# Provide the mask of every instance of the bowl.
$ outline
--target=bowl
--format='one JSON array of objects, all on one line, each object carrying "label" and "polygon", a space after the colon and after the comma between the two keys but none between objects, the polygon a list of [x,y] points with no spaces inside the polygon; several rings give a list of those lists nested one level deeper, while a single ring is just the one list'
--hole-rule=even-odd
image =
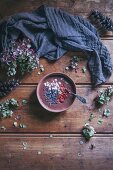
[{"label": "bowl", "polygon": [[36,94],[39,102],[43,108],[51,112],[62,112],[67,110],[73,103],[75,99],[75,97],[74,95],[70,93],[70,91],[74,93],[76,93],[76,88],[75,84],[72,79],[70,79],[66,74],[60,73],[55,73],[57,72],[48,74],[45,76],[40,80],[36,90]]}]

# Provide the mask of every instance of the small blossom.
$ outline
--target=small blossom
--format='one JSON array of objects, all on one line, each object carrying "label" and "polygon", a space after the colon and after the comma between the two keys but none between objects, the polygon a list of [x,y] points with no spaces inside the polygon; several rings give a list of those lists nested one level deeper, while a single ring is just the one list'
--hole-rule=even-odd
[{"label": "small blossom", "polygon": [[24,40],[20,40],[15,42],[12,41],[10,44],[10,47],[2,52],[0,55],[0,61],[3,69],[4,68],[6,71],[8,76],[14,76],[17,72],[17,70],[19,70],[21,74],[22,75],[23,75],[28,72],[32,71],[33,69],[37,68],[38,63],[37,60],[37,56],[36,51],[32,48],[31,43],[32,42],[28,39],[22,39]]}]

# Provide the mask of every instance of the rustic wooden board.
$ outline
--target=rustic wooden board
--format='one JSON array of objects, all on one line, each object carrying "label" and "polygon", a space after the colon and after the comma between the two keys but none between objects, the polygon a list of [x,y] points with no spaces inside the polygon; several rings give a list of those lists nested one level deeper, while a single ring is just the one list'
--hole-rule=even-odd
[{"label": "rustic wooden board", "polygon": [[[113,133],[113,116],[112,112],[113,108],[113,100],[110,102],[108,106],[106,105],[102,108],[99,110],[94,104],[94,100],[97,95],[97,90],[99,91],[100,89],[92,90],[90,86],[81,85],[80,87],[78,84],[77,89],[77,93],[82,96],[84,96],[87,100],[87,104],[82,104],[76,99],[72,106],[66,112],[60,113],[51,113],[42,108],[38,102],[36,95],[36,86],[21,86],[16,89],[12,91],[10,95],[6,97],[1,100],[2,101],[9,98],[16,98],[19,102],[20,107],[18,109],[15,113],[12,118],[8,118],[3,120],[0,120],[0,127],[3,126],[7,127],[6,131],[2,130],[1,128],[1,132],[29,132],[38,133],[42,132],[46,133],[48,132],[63,133],[81,133],[81,131],[83,127],[88,120],[91,112],[93,112],[95,117],[90,124],[94,126],[97,133]],[[111,111],[111,116],[110,114],[109,118],[103,117],[103,123],[99,126],[98,122],[100,115],[103,115],[103,112],[105,108],[109,107]],[[17,121],[19,126],[19,123],[23,123],[28,126],[25,129],[13,127],[13,121]],[[23,99],[27,99],[29,101],[27,105],[22,105],[22,101]],[[19,120],[15,120],[15,118],[19,115],[21,115],[21,119]],[[104,85],[103,89],[106,87]]]},{"label": "rustic wooden board", "polygon": [[[113,155],[113,137],[105,138],[107,137],[95,137],[89,142],[85,143],[82,145],[78,144],[82,137],[55,137],[51,138],[47,137],[26,137],[22,136],[14,137],[16,136],[10,137],[11,136],[2,137],[1,135],[0,140],[0,153],[0,169],[5,170],[9,170],[9,169],[13,170],[17,169],[18,170],[25,170],[25,169],[29,170],[33,169],[34,170],[45,170],[43,169],[50,170],[70,170],[79,169],[96,170],[100,169],[105,170],[110,170],[112,169]],[[95,144],[96,147],[92,150],[90,148],[91,144]],[[24,144],[26,144],[26,147],[24,147]]]},{"label": "rustic wooden board", "polygon": [[[82,69],[84,66],[87,67],[87,55],[83,53],[72,52],[68,52],[58,60],[55,62],[48,62],[48,60],[46,59],[40,59],[40,64],[43,64],[45,69],[45,71],[39,75],[38,74],[39,70],[40,72],[39,68],[36,69],[29,74],[25,75],[21,80],[21,83],[27,84],[33,83],[37,83],[43,76],[52,72],[62,72],[66,74],[74,80],[76,84],[83,83],[91,83],[89,71],[87,70],[85,74],[83,72],[82,74]],[[66,71],[65,68],[69,63],[70,60],[72,56],[73,56],[76,55],[81,58],[81,61],[79,61],[78,66],[79,69],[78,69],[76,74],[75,71]],[[102,41],[105,46],[106,46],[110,53],[113,62],[113,52],[112,48],[113,44],[113,38],[108,38],[110,39],[104,38],[103,37]],[[108,81],[105,83],[109,84],[112,84],[113,82],[113,73],[112,75]],[[1,78],[3,79],[8,78],[2,73],[0,73]]]},{"label": "rustic wooden board", "polygon": [[[55,63],[48,63],[45,59],[41,59],[40,62],[45,68],[45,72],[40,75],[37,75],[38,69],[27,75],[21,80],[21,86],[12,91],[8,96],[4,97],[0,102],[13,97],[18,100],[20,106],[11,118],[0,120],[0,166],[0,170],[32,170],[76,170],[99,170],[111,170],[113,166],[113,118],[112,109],[113,111],[113,100],[106,106],[106,105],[102,108],[100,110],[94,106],[94,99],[97,95],[99,89],[106,88],[109,84],[113,84],[113,74],[104,86],[97,89],[93,90],[89,84],[91,83],[90,79],[90,75],[88,71],[84,74],[83,74],[81,69],[87,64],[86,54],[69,52],[67,54]],[[53,72],[63,72],[70,76],[74,80],[77,85],[77,93],[87,98],[88,103],[85,106],[76,100],[67,112],[56,114],[48,112],[41,107],[38,102],[35,94],[36,86],[41,78],[48,73]],[[24,0],[14,1],[16,0],[0,0],[0,19],[19,12],[31,11],[37,8],[41,5],[46,4],[50,6],[55,6],[76,15],[81,15],[86,18],[89,12],[93,9],[97,9],[109,16],[113,19],[113,0],[88,0],[84,1],[68,0]],[[93,112],[96,117],[91,121],[91,125],[95,128],[96,132],[95,136],[88,142],[85,141],[81,134],[82,128],[87,121],[91,112]],[[79,69],[77,73],[72,72],[66,73],[64,70],[70,59],[73,55],[77,55],[84,59],[79,64]],[[108,49],[113,60],[113,32],[109,32],[102,37],[102,41]],[[103,114],[103,110],[107,107],[111,110],[111,115],[107,118],[103,117],[103,122],[100,126],[98,123],[99,116]],[[23,129],[18,127],[13,126],[14,121],[27,125],[27,128]],[[23,106],[21,101],[26,98],[29,102]],[[96,148],[92,150],[90,148],[91,144],[95,144]],[[2,125],[6,127],[7,130],[1,129]],[[0,78],[5,77],[3,73],[0,74]],[[80,140],[84,141],[83,145],[80,145]],[[15,119],[20,115],[20,121]]]},{"label": "rustic wooden board", "polygon": [[[91,83],[89,71],[87,70],[85,74],[83,72],[82,74],[82,69],[84,66],[87,67],[87,58],[86,54],[82,53],[73,52],[69,52],[65,54],[65,55],[55,62],[51,62],[51,63],[46,60],[48,59],[42,59],[40,60],[40,64],[43,64],[45,69],[45,71],[39,75],[38,74],[39,68],[36,69],[29,74],[23,77],[24,78],[20,81],[25,84],[30,83],[35,83],[39,82],[39,81],[43,76],[52,72],[62,72],[66,74],[76,82],[74,83]],[[73,56],[76,55],[81,58],[81,61],[79,61],[78,66],[79,69],[78,69],[76,74],[75,71],[66,71],[65,68],[69,63],[70,60],[72,56]],[[111,39],[105,40],[107,39],[103,39],[102,41],[103,43],[108,49],[111,55],[112,60],[113,62],[113,52],[112,48],[113,44],[113,40]],[[108,83],[112,84],[113,82],[113,73],[112,75],[108,81],[105,83],[110,84]],[[3,73],[2,76],[4,76]]]},{"label": "rustic wooden board", "polygon": [[76,13],[78,14],[82,12],[83,13],[88,13],[93,9],[97,9],[103,12],[108,13],[112,13],[113,9],[113,1],[111,0],[105,1],[107,0],[88,0],[84,1],[80,0],[79,1],[73,0],[41,0],[35,1],[37,0],[28,0],[30,1],[24,0],[24,4],[23,1],[23,0],[16,1],[12,0],[1,0],[0,3],[0,13],[2,17],[6,16],[11,15],[18,12],[29,11],[37,8],[41,5],[46,4],[46,5],[58,7],[67,11],[71,13]]}]

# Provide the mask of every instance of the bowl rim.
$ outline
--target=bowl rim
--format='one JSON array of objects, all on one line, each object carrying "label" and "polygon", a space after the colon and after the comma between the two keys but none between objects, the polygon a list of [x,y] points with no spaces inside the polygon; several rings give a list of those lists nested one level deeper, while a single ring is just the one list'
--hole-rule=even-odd
[{"label": "bowl rim", "polygon": [[63,109],[58,109],[60,110],[56,109],[57,110],[49,108],[47,105],[45,105],[41,99],[40,95],[38,95],[39,93],[40,87],[45,78],[46,78],[53,75],[60,75],[67,78],[73,85],[75,93],[76,95],[76,85],[72,79],[67,75],[61,72],[54,72],[47,74],[42,78],[41,79],[38,84],[36,90],[36,95],[38,100],[42,107],[48,111],[57,113],[60,112],[67,111],[65,110],[69,109],[74,102],[76,97],[74,97],[73,102],[70,104],[71,105]]}]

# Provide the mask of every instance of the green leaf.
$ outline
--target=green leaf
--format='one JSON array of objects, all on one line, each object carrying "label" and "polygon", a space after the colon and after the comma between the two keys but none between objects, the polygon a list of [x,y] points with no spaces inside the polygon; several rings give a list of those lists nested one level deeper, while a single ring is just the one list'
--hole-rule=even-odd
[{"label": "green leaf", "polygon": [[27,128],[27,126],[25,124],[21,123],[19,125],[20,128]]},{"label": "green leaf", "polygon": [[103,123],[103,119],[101,115],[98,120],[98,124],[101,125]]},{"label": "green leaf", "polygon": [[89,121],[92,121],[93,118],[95,118],[94,114],[92,113],[90,113]]},{"label": "green leaf", "polygon": [[85,66],[82,68],[82,72],[85,73],[87,70]]},{"label": "green leaf", "polygon": [[98,97],[97,98],[97,103],[101,105],[102,105],[109,102],[113,93],[113,86],[109,86],[108,88],[102,91],[100,91],[100,93]]},{"label": "green leaf", "polygon": [[18,106],[18,105],[17,101],[13,98],[8,100],[7,100],[3,102],[0,102],[0,118],[7,118],[12,116],[13,112],[13,110],[15,110]]},{"label": "green leaf", "polygon": [[104,116],[109,117],[110,115],[110,109],[105,109],[103,113]]},{"label": "green leaf", "polygon": [[45,69],[43,67],[39,69],[41,70],[39,71],[44,72]]},{"label": "green leaf", "polygon": [[17,100],[16,100],[13,98],[9,100],[9,106],[11,109],[15,109],[19,106]]},{"label": "green leaf", "polygon": [[95,132],[94,128],[92,126],[88,125],[87,125],[83,128],[82,133],[85,138],[85,139],[89,140],[90,138],[94,136]]},{"label": "green leaf", "polygon": [[24,99],[22,101],[23,106],[24,104],[25,106],[28,102],[28,100]]},{"label": "green leaf", "polygon": [[18,126],[18,123],[17,122],[13,122],[13,126],[16,127]]},{"label": "green leaf", "polygon": [[5,126],[1,126],[0,129],[5,131],[6,129],[6,127]]}]

